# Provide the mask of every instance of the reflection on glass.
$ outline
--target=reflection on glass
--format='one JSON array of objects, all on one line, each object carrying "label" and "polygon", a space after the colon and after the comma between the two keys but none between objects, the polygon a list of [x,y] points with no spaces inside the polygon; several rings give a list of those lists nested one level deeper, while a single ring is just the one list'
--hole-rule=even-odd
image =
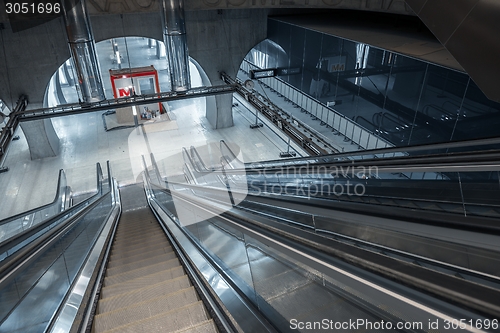
[{"label": "reflection on glass", "polygon": [[300,68],[300,73],[279,76],[280,80],[287,82],[307,95],[341,113],[369,131],[397,146],[402,146],[479,138],[498,135],[496,130],[500,124],[500,104],[487,99],[466,73],[431,64],[399,54],[368,45],[305,29],[271,19],[268,23],[268,39],[254,48],[263,54],[246,57],[249,62],[263,64],[270,63],[272,59],[278,59],[277,66],[287,66]]}]

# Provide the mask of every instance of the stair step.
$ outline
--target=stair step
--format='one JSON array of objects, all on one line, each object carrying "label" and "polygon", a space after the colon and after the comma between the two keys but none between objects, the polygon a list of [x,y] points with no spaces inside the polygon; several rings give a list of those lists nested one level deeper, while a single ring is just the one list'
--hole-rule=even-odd
[{"label": "stair step", "polygon": [[181,276],[186,275],[182,266],[177,266],[177,267],[140,277],[120,283],[112,284],[114,285],[104,286],[101,290],[101,299],[103,300],[107,298],[122,294],[130,290],[138,289],[144,286],[150,285],[160,281],[164,281],[177,278]]},{"label": "stair step", "polygon": [[204,322],[198,325],[190,327],[189,328],[176,331],[173,333],[218,333],[218,330],[216,326],[214,321],[212,319]]},{"label": "stair step", "polygon": [[149,266],[144,267],[136,269],[116,275],[112,276],[108,276],[105,278],[104,285],[106,286],[110,286],[117,283],[121,283],[130,280],[145,276],[146,275],[153,274],[161,271],[170,269],[179,266],[181,266],[179,260],[177,258],[164,262],[156,263]]},{"label": "stair step", "polygon": [[110,260],[107,267],[110,268],[118,266],[129,263],[132,263],[140,260],[145,259],[156,256],[156,255],[172,253],[173,251],[169,245],[168,247],[158,248],[154,250],[149,251],[135,252],[127,256],[123,256],[119,258],[110,258]]},{"label": "stair step", "polygon": [[163,247],[171,245],[170,244],[167,239],[167,238],[162,239],[164,240],[157,240],[154,242],[142,242],[135,244],[131,244],[128,246],[122,247],[124,246],[118,247],[112,246],[112,250],[114,251],[110,252],[114,255],[118,254],[119,255],[122,253],[126,253],[128,256],[128,253],[132,252],[136,252],[138,250],[149,251],[159,247]]},{"label": "stair step", "polygon": [[162,234],[155,234],[157,235],[149,236],[150,235],[142,236],[142,235],[132,239],[120,241],[121,240],[116,240],[113,244],[113,248],[119,248],[117,249],[130,247],[136,245],[144,245],[150,243],[155,243],[160,242],[163,240],[167,241],[166,235]]},{"label": "stair step", "polygon": [[122,228],[118,228],[117,232],[117,236],[123,237],[127,237],[130,235],[136,234],[140,234],[144,232],[160,232],[163,230],[156,222],[156,225],[141,225],[133,226]]},{"label": "stair step", "polygon": [[146,232],[154,232],[162,230],[160,226],[155,222],[156,225],[148,224],[147,225],[143,224],[131,226],[121,227],[119,226],[116,233],[117,237],[128,237],[129,235],[140,234]]},{"label": "stair step", "polygon": [[[194,287],[190,287],[168,295],[158,297],[123,308],[117,310],[96,315],[94,318],[94,327],[96,332],[102,332],[108,330],[114,329],[120,326],[127,325],[136,321],[142,320],[173,310],[198,302],[199,300]],[[206,314],[204,320],[208,319]]]},{"label": "stair step", "polygon": [[161,262],[165,262],[172,259],[177,258],[176,254],[173,252],[169,252],[171,253],[163,254],[159,255],[145,259],[134,262],[113,267],[106,270],[106,276],[111,276],[124,273],[129,271],[148,266]]},{"label": "stair step", "polygon": [[174,293],[180,290],[188,288],[191,286],[189,279],[186,275],[170,280],[164,281],[151,285],[144,285],[143,288],[137,289],[133,289],[131,288],[127,290],[129,292],[122,293],[112,297],[102,298],[99,302],[97,311],[99,314],[130,306],[140,302]]},{"label": "stair step", "polygon": [[133,233],[129,232],[120,236],[121,235],[117,235],[115,238],[115,243],[121,244],[121,243],[141,241],[147,240],[153,237],[156,237],[161,236],[165,239],[165,233],[161,230],[147,230],[149,231],[141,232],[135,232]]},{"label": "stair step", "polygon": [[142,253],[154,251],[160,248],[171,248],[170,243],[166,243],[168,244],[151,244],[147,246],[141,247],[137,247],[130,249],[125,249],[121,251],[115,251],[115,253],[110,256],[109,260],[117,260],[130,257],[135,256]]},{"label": "stair step", "polygon": [[[135,333],[139,332],[156,333],[173,332],[185,330],[189,328],[194,327],[207,320],[207,315],[205,310],[201,301],[178,309],[177,309],[151,317],[147,319],[138,321],[125,326],[117,327],[105,333],[114,333],[118,332],[123,333]],[[101,333],[96,331],[95,331],[97,333]]]}]

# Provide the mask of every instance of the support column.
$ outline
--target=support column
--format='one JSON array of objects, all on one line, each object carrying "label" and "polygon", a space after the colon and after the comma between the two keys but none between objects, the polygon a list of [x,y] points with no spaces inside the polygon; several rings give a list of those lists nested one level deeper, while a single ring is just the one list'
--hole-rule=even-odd
[{"label": "support column", "polygon": [[85,0],[62,0],[64,17],[70,51],[73,61],[81,96],[82,102],[94,102],[104,100],[105,97],[99,65],[96,54],[94,41],[89,18],[86,6]]},{"label": "support column", "polygon": [[26,138],[30,152],[30,156],[32,160],[58,156],[60,149],[60,141],[54,129],[51,119],[45,119],[39,120],[25,122],[21,122],[20,126]]},{"label": "support column", "polygon": [[181,92],[190,89],[189,57],[187,43],[184,14],[183,0],[161,0],[161,5],[164,41],[166,48],[166,52],[169,65],[172,91]]}]

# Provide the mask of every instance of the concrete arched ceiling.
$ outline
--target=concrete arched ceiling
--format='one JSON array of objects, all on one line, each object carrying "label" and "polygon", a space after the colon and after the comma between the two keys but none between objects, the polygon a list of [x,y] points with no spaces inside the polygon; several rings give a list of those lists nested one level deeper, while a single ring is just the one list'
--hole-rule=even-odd
[{"label": "concrete arched ceiling", "polygon": [[[224,9],[300,9],[304,8],[313,9],[321,8],[336,9],[346,9],[376,11],[398,14],[415,15],[410,7],[406,4],[404,0],[185,0],[184,5],[186,11]],[[90,14],[99,14],[116,13],[121,14],[125,13],[159,11],[159,0],[87,0],[88,9]]]},{"label": "concrete arched ceiling", "polygon": [[496,81],[500,74],[500,44],[499,40],[500,28],[500,0],[406,0],[407,3],[435,36],[448,50],[466,71],[487,97],[500,103],[500,90]]}]

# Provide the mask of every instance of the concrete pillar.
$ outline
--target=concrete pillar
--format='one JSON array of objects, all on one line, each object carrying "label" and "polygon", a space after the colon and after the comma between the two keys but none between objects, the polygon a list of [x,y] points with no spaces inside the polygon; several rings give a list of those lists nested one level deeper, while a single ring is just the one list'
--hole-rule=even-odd
[{"label": "concrete pillar", "polygon": [[233,94],[226,94],[222,95],[216,95],[215,97],[216,103],[215,108],[209,108],[207,104],[206,116],[212,126],[216,129],[224,128],[233,126],[232,103]]},{"label": "concrete pillar", "polygon": [[190,89],[189,56],[188,51],[185,25],[183,0],[161,0],[161,5],[165,46],[169,65],[172,91],[182,92]]},{"label": "concrete pillar", "polygon": [[64,0],[62,2],[69,47],[73,61],[81,96],[82,102],[92,102],[104,100],[105,97],[99,65],[96,54],[94,41],[85,0]]},{"label": "concrete pillar", "polygon": [[57,156],[60,149],[60,142],[50,119],[42,119],[44,120],[39,120],[24,122],[20,124],[26,138],[29,147],[31,159],[38,159]]},{"label": "concrete pillar", "polygon": [[[187,29],[190,33],[188,39],[190,56],[197,61],[204,70],[210,82],[213,86],[224,84],[220,77],[220,73],[224,72],[233,78],[237,75],[239,67],[245,56],[253,47],[266,38],[267,30],[267,10],[241,10],[226,10],[186,11],[186,18]],[[215,105],[207,105],[206,116],[213,128],[218,129],[233,126],[232,107],[232,94],[215,96]]]}]

